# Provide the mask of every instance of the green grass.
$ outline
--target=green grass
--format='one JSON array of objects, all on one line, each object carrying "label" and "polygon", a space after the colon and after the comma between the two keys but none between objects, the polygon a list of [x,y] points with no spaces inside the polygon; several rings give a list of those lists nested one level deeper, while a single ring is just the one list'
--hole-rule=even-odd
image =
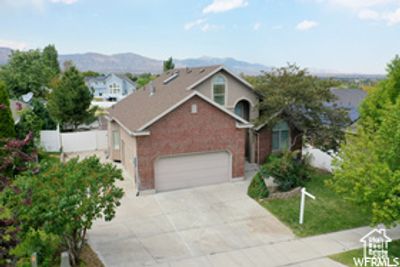
[{"label": "green grass", "polygon": [[[358,250],[354,250],[330,256],[330,258],[345,265],[352,267],[355,266],[353,259],[354,257],[361,258],[363,257],[363,249],[356,249]],[[389,243],[389,250],[388,252],[390,257],[395,257],[400,258],[400,240],[396,240],[391,243]]]},{"label": "green grass", "polygon": [[344,198],[325,186],[325,181],[331,177],[331,174],[319,171],[315,171],[310,179],[305,186],[308,192],[316,196],[316,201],[309,198],[306,199],[304,222],[303,226],[298,223],[299,217],[300,196],[297,196],[289,199],[265,200],[260,201],[260,204],[274,214],[275,216],[292,229],[295,234],[301,237],[315,235],[342,230],[368,225],[370,218],[370,214],[358,206],[343,199]]}]

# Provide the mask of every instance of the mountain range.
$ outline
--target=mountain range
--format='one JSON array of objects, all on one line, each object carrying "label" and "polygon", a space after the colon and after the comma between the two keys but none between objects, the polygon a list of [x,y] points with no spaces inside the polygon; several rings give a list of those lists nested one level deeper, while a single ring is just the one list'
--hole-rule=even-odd
[{"label": "mountain range", "polygon": [[[128,72],[137,74],[147,72],[154,73],[158,73],[162,72],[163,61],[143,56],[133,53],[123,53],[110,55],[106,55],[98,53],[88,52],[89,53],[77,54],[59,54],[59,60],[61,67],[65,61],[72,61],[80,71],[87,71],[89,70],[104,73],[108,73],[112,72],[119,73],[124,73]],[[192,67],[212,65],[222,64],[236,73],[243,73],[251,75],[259,74],[262,71],[268,71],[272,68],[261,64],[256,64],[237,60],[233,58],[225,58],[199,57],[201,58],[178,59],[174,59],[174,63],[177,68],[182,67]],[[0,47],[0,65],[3,65],[7,63],[9,55],[11,54],[12,50],[8,48],[4,48]]]}]

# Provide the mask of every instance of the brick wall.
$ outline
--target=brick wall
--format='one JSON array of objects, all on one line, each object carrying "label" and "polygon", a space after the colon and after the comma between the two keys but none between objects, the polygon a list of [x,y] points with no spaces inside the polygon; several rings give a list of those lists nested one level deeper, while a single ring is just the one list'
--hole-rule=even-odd
[{"label": "brick wall", "polygon": [[[195,96],[164,117],[149,128],[151,135],[137,137],[137,147],[139,174],[141,181],[141,190],[150,189],[154,189],[154,163],[157,158],[161,156],[196,152],[219,151],[228,151],[232,156],[232,177],[244,177],[245,147],[245,133],[246,129],[240,129],[236,128],[236,121],[232,117],[216,108],[200,98]],[[192,103],[197,105],[197,113],[192,115],[191,110]]]},{"label": "brick wall", "polygon": [[[258,161],[256,162],[259,164],[264,164],[268,157],[272,152],[272,131],[267,125],[260,130],[258,132],[259,136],[258,137],[258,143],[256,148],[256,152],[257,158],[259,157]],[[301,150],[302,148],[302,136],[301,132],[294,127],[291,127],[290,131],[291,141],[291,142],[295,142],[292,148],[292,151],[297,150]]]}]

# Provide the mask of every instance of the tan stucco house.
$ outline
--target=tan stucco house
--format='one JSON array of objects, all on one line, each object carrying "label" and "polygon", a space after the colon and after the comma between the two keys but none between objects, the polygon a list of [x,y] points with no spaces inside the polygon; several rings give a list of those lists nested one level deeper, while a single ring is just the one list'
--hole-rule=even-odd
[{"label": "tan stucco house", "polygon": [[259,115],[257,107],[259,98],[249,83],[222,66],[175,69],[165,72],[145,87],[136,91],[109,109],[109,153],[112,160],[121,162],[129,174],[134,177],[138,191],[163,191],[224,182],[244,178],[245,161],[258,163],[262,163],[268,154],[290,142],[290,130],[284,123],[280,123],[276,131],[267,127],[254,128],[253,122]]}]

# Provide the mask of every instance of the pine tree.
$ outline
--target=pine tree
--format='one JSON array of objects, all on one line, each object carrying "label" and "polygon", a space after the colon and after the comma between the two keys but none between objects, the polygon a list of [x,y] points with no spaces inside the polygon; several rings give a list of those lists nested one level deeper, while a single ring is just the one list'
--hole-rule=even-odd
[{"label": "pine tree", "polygon": [[14,137],[15,135],[15,129],[14,122],[10,108],[10,103],[8,93],[5,84],[2,82],[0,82],[0,138],[7,138]]},{"label": "pine tree", "polygon": [[174,65],[173,59],[171,56],[170,58],[163,62],[163,68],[164,72],[169,71],[167,70],[171,70],[175,68],[175,63]]},{"label": "pine tree", "polygon": [[54,76],[60,73],[60,66],[58,60],[58,53],[54,45],[48,45],[43,49],[42,56],[43,63],[48,66],[51,70],[53,75]]},{"label": "pine tree", "polygon": [[54,120],[58,122],[63,128],[71,126],[76,130],[79,125],[83,123],[91,123],[94,119],[95,108],[90,108],[91,103],[93,96],[89,88],[85,85],[83,76],[79,72],[76,67],[72,66],[64,72],[58,87],[53,90],[49,97],[48,107],[50,114]]}]

